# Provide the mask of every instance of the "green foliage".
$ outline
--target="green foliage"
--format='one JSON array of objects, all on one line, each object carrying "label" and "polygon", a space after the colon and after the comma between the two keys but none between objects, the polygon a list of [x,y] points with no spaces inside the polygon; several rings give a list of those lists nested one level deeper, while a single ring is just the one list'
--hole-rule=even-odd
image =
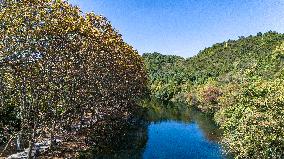
[{"label": "green foliage", "polygon": [[194,79],[194,82],[198,84],[206,82],[207,78],[212,78],[217,80],[221,80],[229,74],[230,75],[239,73],[242,74],[252,72],[253,75],[260,76],[264,78],[270,78],[275,75],[275,68],[281,65],[280,60],[276,63],[272,61],[272,57],[274,53],[275,48],[280,46],[284,39],[284,35],[273,32],[269,32],[259,36],[251,36],[237,40],[231,40],[218,44],[216,44],[209,48],[207,48],[202,51],[197,55],[191,58],[187,59],[187,73]]},{"label": "green foliage", "polygon": [[195,86],[205,84],[210,80],[221,81],[222,83],[235,82],[241,82],[248,76],[259,76],[263,78],[268,79],[275,76],[280,77],[283,73],[283,62],[284,62],[281,51],[283,48],[284,35],[272,31],[262,34],[258,33],[258,36],[250,36],[245,38],[241,38],[237,40],[231,40],[221,43],[216,44],[209,48],[206,48],[197,55],[186,60],[178,56],[168,55],[164,55],[157,53],[147,53],[142,56],[144,59],[150,80],[150,90],[154,96],[163,100],[169,100],[174,99],[178,94],[186,92],[192,92],[195,88]]},{"label": "green foliage", "polygon": [[[189,105],[195,105],[201,110],[208,113],[213,114],[215,119],[224,131],[223,141],[223,145],[238,158],[284,158],[284,142],[283,138],[284,127],[283,123],[284,119],[284,95],[283,81],[284,73],[284,35],[270,31],[264,34],[259,33],[255,36],[241,37],[237,40],[231,40],[221,43],[216,44],[209,48],[202,50],[198,55],[184,60],[174,56],[167,56],[155,53],[144,56],[150,78],[154,77],[151,82],[151,90],[153,95],[164,100],[179,100],[188,102]],[[171,72],[177,72],[182,75],[176,80]],[[164,64],[164,59],[175,58],[167,65]],[[163,78],[157,78],[157,71],[159,76]],[[155,65],[155,69],[151,68]],[[165,94],[168,96],[160,96]]]},{"label": "green foliage", "polygon": [[[195,97],[198,102],[198,104],[196,103],[195,105],[203,111],[206,112],[212,113],[216,112],[219,108],[218,101],[219,103],[219,98],[222,94],[221,90],[218,86],[217,82],[213,80],[208,80],[206,83],[202,84],[196,86],[192,93],[196,96],[197,97]],[[193,103],[192,101],[188,101],[189,103]],[[190,100],[194,100],[192,99],[187,99]]]},{"label": "green foliage", "polygon": [[183,85],[188,81],[184,80],[187,79],[187,74],[182,70],[186,69],[184,67],[185,61],[182,57],[169,55],[169,56],[156,53],[150,54],[152,53],[146,53],[142,55],[144,59],[150,80],[149,86],[151,91],[152,91],[152,95],[162,100],[171,100],[174,96],[175,95],[182,91],[183,87],[181,86]]},{"label": "green foliage", "polygon": [[0,108],[0,117],[1,115],[0,122],[0,145],[1,145],[7,142],[12,133],[20,130],[20,120],[17,116],[17,114],[14,106],[7,106],[5,107]]},{"label": "green foliage", "polygon": [[223,100],[221,110],[214,116],[224,130],[223,142],[231,152],[234,152],[238,158],[283,158],[284,144],[284,123],[283,125],[284,117],[284,106],[283,108],[284,100],[284,80],[282,79],[269,80],[271,81],[262,80],[252,81],[243,85],[240,90],[234,90],[238,92],[232,93],[226,97],[233,98],[235,100],[231,105],[227,105],[227,100]]}]

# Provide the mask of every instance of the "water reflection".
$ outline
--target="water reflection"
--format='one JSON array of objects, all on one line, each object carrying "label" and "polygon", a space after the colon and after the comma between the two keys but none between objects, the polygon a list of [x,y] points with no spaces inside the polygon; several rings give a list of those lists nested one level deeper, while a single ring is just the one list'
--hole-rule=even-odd
[{"label": "water reflection", "polygon": [[[147,111],[144,116],[143,120],[137,120],[131,124],[126,124],[122,126],[117,125],[111,128],[115,135],[110,135],[104,134],[109,137],[100,138],[96,138],[96,145],[91,152],[86,153],[80,157],[83,158],[107,158],[114,159],[112,158],[124,159],[131,158],[129,159],[152,158],[159,159],[176,158],[180,159],[185,158],[223,158],[220,147],[217,143],[219,139],[220,133],[216,126],[209,116],[201,113],[195,109],[191,109],[182,104],[164,103],[153,100],[151,101],[146,101],[142,104],[147,107]],[[112,132],[110,131],[104,131],[105,132]]]},{"label": "water reflection", "polygon": [[138,159],[142,158],[145,147],[148,140],[147,128],[149,124],[147,120],[140,118],[136,118],[135,121],[128,122],[122,125],[121,122],[108,122],[108,126],[103,128],[99,127],[95,130],[91,140],[95,143],[92,149],[82,153],[81,154],[80,158],[84,158],[109,159]]},{"label": "water reflection", "polygon": [[157,124],[150,124],[148,131],[149,137],[145,151],[143,157],[148,159],[149,158],[157,158],[164,159],[168,158],[173,159],[177,159],[200,158],[221,158],[221,153],[219,145],[217,143],[209,141],[204,137],[200,129],[197,124],[193,123],[186,124],[181,122],[171,121],[163,122]]},{"label": "water reflection", "polygon": [[163,103],[157,100],[153,100],[147,104],[151,105],[148,109],[147,115],[147,119],[155,123],[165,122],[171,120],[169,121],[173,121],[190,124],[191,123],[197,124],[200,128],[208,140],[219,141],[219,137],[221,136],[221,132],[220,130],[212,119],[212,116],[203,113],[193,107],[188,107],[187,105],[180,103]]}]

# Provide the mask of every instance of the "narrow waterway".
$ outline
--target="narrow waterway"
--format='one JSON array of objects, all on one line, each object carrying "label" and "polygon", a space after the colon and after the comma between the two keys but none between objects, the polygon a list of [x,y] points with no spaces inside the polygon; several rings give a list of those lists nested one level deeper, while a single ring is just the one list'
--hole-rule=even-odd
[{"label": "narrow waterway", "polygon": [[196,159],[214,159],[227,158],[222,155],[222,151],[221,147],[218,143],[220,134],[220,131],[210,117],[202,113],[195,109],[190,109],[186,106],[181,104],[162,104],[157,102],[147,103],[152,105],[148,107],[146,115],[147,124],[143,124],[137,128],[133,128],[125,131],[127,133],[120,137],[122,141],[110,144],[116,148],[112,149],[114,147],[108,147],[112,151],[106,151],[109,153],[95,154],[96,158],[120,158],[141,159],[139,158],[148,159]]}]

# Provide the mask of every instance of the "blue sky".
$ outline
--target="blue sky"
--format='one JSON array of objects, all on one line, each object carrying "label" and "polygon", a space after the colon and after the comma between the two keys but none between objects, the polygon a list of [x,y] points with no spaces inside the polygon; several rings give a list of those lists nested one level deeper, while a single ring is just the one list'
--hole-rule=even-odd
[{"label": "blue sky", "polygon": [[229,39],[236,39],[240,36],[254,35],[258,32],[265,32],[270,30],[284,33],[284,0],[68,0],[71,4],[79,6],[83,12],[92,12],[107,17],[115,28],[123,35],[124,40],[138,50],[140,54],[147,52],[159,52],[163,54],[173,54],[185,57],[190,57],[197,54],[201,50],[212,45],[212,44],[225,41]]}]

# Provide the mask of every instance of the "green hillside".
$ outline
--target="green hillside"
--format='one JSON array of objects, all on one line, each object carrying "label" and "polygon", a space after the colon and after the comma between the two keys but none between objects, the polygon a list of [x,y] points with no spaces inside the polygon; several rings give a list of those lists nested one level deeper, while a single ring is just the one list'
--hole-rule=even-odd
[{"label": "green hillside", "polygon": [[176,94],[181,91],[180,87],[177,87],[180,85],[185,82],[186,82],[187,76],[184,65],[185,60],[181,57],[172,55],[164,55],[157,53],[149,54],[151,53],[142,54],[145,60],[146,68],[148,71],[150,83],[151,91],[152,89],[152,94],[158,98],[165,100],[170,100]]},{"label": "green hillside", "polygon": [[194,82],[200,83],[204,83],[209,77],[216,78],[221,78],[231,73],[235,72],[243,73],[243,71],[248,70],[254,71],[254,75],[260,76],[264,78],[274,76],[281,61],[272,61],[274,56],[281,56],[275,54],[275,49],[283,43],[284,38],[284,34],[279,34],[275,32],[269,32],[264,34],[259,33],[255,36],[250,36],[245,38],[240,36],[238,40],[231,40],[221,43],[216,44],[209,48],[207,48],[202,51],[197,55],[191,58],[187,59],[187,71],[190,75]]},{"label": "green hillside", "polygon": [[148,73],[151,78],[150,87],[152,95],[163,100],[181,101],[188,103],[189,106],[196,106],[203,111],[213,115],[215,120],[224,131],[223,140],[223,146],[237,158],[283,158],[284,144],[284,84],[283,68],[284,58],[284,34],[270,31],[264,34],[259,33],[255,36],[241,37],[237,40],[229,40],[225,42],[216,44],[199,52],[196,56],[186,59],[175,56],[168,56],[155,53],[152,54],[148,53],[143,55],[148,71]]}]

